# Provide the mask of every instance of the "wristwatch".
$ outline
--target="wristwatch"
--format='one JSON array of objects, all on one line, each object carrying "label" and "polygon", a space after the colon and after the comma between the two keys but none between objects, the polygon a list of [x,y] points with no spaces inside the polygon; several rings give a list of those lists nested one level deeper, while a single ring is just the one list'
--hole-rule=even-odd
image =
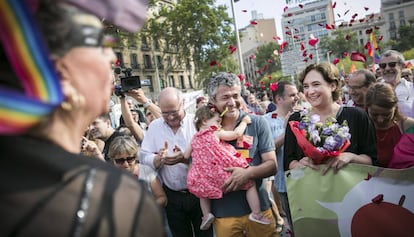
[{"label": "wristwatch", "polygon": [[145,108],[149,107],[152,102],[149,98],[146,103],[143,104],[144,109]]}]

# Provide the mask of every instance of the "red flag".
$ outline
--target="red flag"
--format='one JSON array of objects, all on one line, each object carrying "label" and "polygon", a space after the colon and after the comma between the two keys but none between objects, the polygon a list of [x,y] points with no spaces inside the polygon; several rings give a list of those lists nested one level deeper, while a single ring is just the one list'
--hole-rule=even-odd
[{"label": "red flag", "polygon": [[352,52],[351,55],[350,59],[352,60],[350,61],[353,61],[366,62],[366,56],[363,54],[359,52]]}]

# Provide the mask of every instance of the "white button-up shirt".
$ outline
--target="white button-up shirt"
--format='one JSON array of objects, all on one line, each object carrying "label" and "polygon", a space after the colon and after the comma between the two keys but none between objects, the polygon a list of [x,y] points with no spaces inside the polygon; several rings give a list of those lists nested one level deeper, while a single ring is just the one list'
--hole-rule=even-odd
[{"label": "white button-up shirt", "polygon": [[[190,114],[186,114],[179,128],[176,133],[169,126],[162,117],[155,120],[151,123],[145,135],[141,145],[140,158],[140,162],[155,169],[153,162],[155,155],[160,149],[164,148],[165,141],[168,141],[168,153],[173,154],[173,149],[176,145],[184,152],[190,144],[193,136],[196,132],[196,129],[194,125],[194,115]],[[187,189],[187,179],[188,165],[183,163],[179,163],[174,165],[164,165],[157,170],[162,183],[166,185],[169,188],[177,191]]]}]

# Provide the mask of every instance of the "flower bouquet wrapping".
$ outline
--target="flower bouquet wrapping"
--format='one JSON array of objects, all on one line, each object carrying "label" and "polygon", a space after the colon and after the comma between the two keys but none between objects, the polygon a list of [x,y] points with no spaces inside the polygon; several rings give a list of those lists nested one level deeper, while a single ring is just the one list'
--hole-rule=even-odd
[{"label": "flower bouquet wrapping", "polygon": [[312,159],[316,164],[320,164],[330,157],[335,157],[349,147],[351,136],[349,132],[349,128],[345,120],[342,125],[338,124],[335,118],[327,118],[324,124],[320,120],[320,116],[316,114],[310,116],[310,118],[305,111],[302,114],[300,122],[296,121],[290,121],[289,125],[296,138],[298,144],[303,151],[304,155]]}]

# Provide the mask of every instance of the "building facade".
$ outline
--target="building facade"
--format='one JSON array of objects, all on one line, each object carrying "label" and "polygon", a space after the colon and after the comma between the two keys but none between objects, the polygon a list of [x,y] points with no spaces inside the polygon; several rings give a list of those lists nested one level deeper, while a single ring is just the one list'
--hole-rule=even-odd
[{"label": "building facade", "polygon": [[244,69],[244,73],[246,77],[246,80],[250,83],[255,83],[260,76],[257,72],[258,68],[256,67],[255,56],[258,47],[267,44],[271,42],[275,42],[274,38],[276,35],[276,26],[274,18],[268,19],[263,19],[263,16],[255,11],[252,11],[252,21],[258,24],[251,24],[239,30],[240,38],[241,36],[240,44]]},{"label": "building facade", "polygon": [[[287,42],[287,46],[283,49],[283,53],[281,53],[282,72],[283,76],[291,76],[293,78],[299,73],[309,64],[327,60],[326,53],[321,50],[317,46],[312,46],[308,44],[309,39],[314,37],[319,39],[332,33],[326,27],[327,24],[329,26],[334,25],[334,14],[331,0],[305,0],[297,1],[289,0],[285,2],[290,6],[282,15],[283,38]],[[301,41],[303,44],[304,49],[302,50]],[[299,7],[299,3],[304,7]]]},{"label": "building facade", "polygon": [[[177,48],[171,45],[166,45],[165,41],[151,37],[145,37],[135,33],[134,38],[129,37],[127,43],[122,47],[113,47],[118,60],[118,66],[124,70],[130,67],[132,76],[138,76],[141,81],[142,88],[148,96],[154,100],[158,97],[160,91],[164,88],[169,86],[178,88],[184,92],[186,92],[194,90],[194,76],[195,74],[193,61],[189,57],[185,63],[180,63],[177,59]],[[148,9],[148,19],[162,7],[172,8],[177,0],[160,0]],[[123,73],[114,76],[116,81],[125,76]]]}]

